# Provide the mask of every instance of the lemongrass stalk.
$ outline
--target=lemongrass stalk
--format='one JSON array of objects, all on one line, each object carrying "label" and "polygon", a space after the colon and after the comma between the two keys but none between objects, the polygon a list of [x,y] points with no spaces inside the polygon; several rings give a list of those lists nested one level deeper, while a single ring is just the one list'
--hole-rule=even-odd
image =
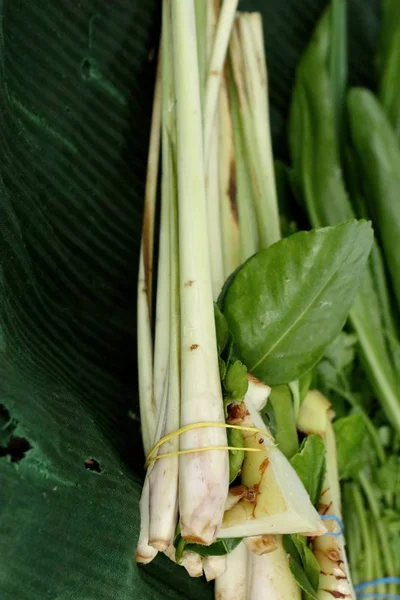
[{"label": "lemongrass stalk", "polygon": [[[243,431],[244,447],[257,448],[260,452],[247,452],[242,466],[241,482],[249,489],[249,493],[229,510],[225,512],[222,526],[218,534],[220,538],[253,536],[270,534],[301,533],[307,535],[322,535],[326,530],[301,481],[291,465],[269,436],[263,434]],[[259,413],[250,403],[243,403],[235,409],[234,416],[229,419],[234,424],[239,424],[245,427],[255,426],[264,432],[266,428]]]},{"label": "lemongrass stalk", "polygon": [[140,532],[135,555],[137,563],[144,564],[150,563],[156,556],[158,552],[155,548],[149,545],[149,528],[150,524],[149,509],[149,482],[146,476],[146,478],[142,490],[139,508],[140,508]]},{"label": "lemongrass stalk", "polygon": [[[326,469],[322,492],[319,503],[319,510],[321,514],[342,518],[339,478],[336,451],[336,444],[331,419],[333,415],[330,403],[324,396],[317,391],[313,390],[308,392],[300,409],[298,420],[298,428],[304,432],[318,434],[323,438],[325,445]],[[313,540],[313,550],[320,567],[320,576],[317,596],[319,600],[330,600],[334,597],[342,597],[356,600],[355,592],[353,587],[345,549],[345,540],[343,534],[337,537],[331,536],[321,536]]]},{"label": "lemongrass stalk", "polygon": [[265,226],[268,230],[268,245],[281,239],[278,205],[272,149],[269,115],[268,96],[268,76],[264,48],[264,43],[261,13],[239,13],[238,23],[239,21],[240,38],[242,43],[247,95],[249,99],[254,126],[253,128],[257,145],[259,167],[262,173],[263,194],[266,205],[265,216]]},{"label": "lemongrass stalk", "polygon": [[239,221],[240,243],[240,262],[243,262],[258,251],[259,247],[259,238],[254,196],[249,158],[246,152],[245,145],[244,134],[241,122],[237,92],[232,83],[230,86],[230,102],[231,108],[234,139],[234,149],[236,161],[236,196]]},{"label": "lemongrass stalk", "polygon": [[[247,77],[245,73],[250,58],[246,55],[253,49],[242,43],[238,18],[232,30],[230,51],[232,71],[237,94],[240,118],[245,144],[245,150],[249,160],[250,172],[254,195],[260,246],[264,248],[280,239],[279,218],[276,220],[277,208],[275,202],[276,198],[275,183],[274,179],[265,177],[265,169],[269,170],[269,166],[263,164],[258,142],[259,135],[270,136],[269,128],[259,134],[258,130],[260,129],[257,118],[250,106],[246,81]],[[259,71],[254,74],[254,79],[258,86],[262,87]],[[266,81],[266,72],[264,76]]]},{"label": "lemongrass stalk", "polygon": [[[162,404],[159,408],[157,431],[155,442],[165,435],[178,429],[180,424],[180,379],[179,356],[179,264],[176,178],[173,165],[176,148],[175,115],[174,108],[172,48],[170,15],[168,8],[168,0],[163,1],[163,31],[162,36],[163,58],[163,108],[162,145],[162,200],[160,229],[164,234],[164,247],[159,250],[165,252],[165,256],[160,254],[160,267],[167,277],[167,282],[162,291],[164,295],[161,300],[169,298],[168,333],[163,327],[159,335],[163,334],[166,339],[162,340],[165,356],[162,357],[168,367],[167,375]],[[150,496],[149,505],[149,544],[161,552],[167,549],[176,529],[178,505],[178,456],[173,454],[152,464],[148,471]],[[164,445],[163,452],[174,453],[179,449],[179,437],[174,437]]]},{"label": "lemongrass stalk", "polygon": [[156,424],[156,410],[153,392],[153,354],[151,325],[153,253],[154,239],[154,223],[160,143],[161,119],[161,54],[158,63],[153,106],[153,112],[149,146],[144,208],[143,228],[139,266],[137,305],[138,357],[139,397],[142,436],[145,453],[149,451],[153,442]]},{"label": "lemongrass stalk", "polygon": [[179,566],[183,567],[191,577],[201,577],[203,573],[203,560],[201,556],[196,553],[188,551],[183,551],[182,559],[180,563],[176,563],[176,550],[172,542],[171,542],[167,549],[163,553],[173,562]]},{"label": "lemongrass stalk", "polygon": [[212,134],[210,153],[210,160],[206,167],[206,190],[207,204],[208,232],[210,267],[212,281],[213,299],[217,300],[225,280],[221,238],[220,198],[219,177],[219,172],[220,168],[219,161],[218,133],[219,129],[219,124],[216,120]]},{"label": "lemongrass stalk", "polygon": [[264,554],[270,553],[276,550],[278,547],[277,538],[279,536],[267,534],[269,535],[251,536],[243,538],[243,543],[244,542],[249,552],[260,556]]},{"label": "lemongrass stalk", "polygon": [[207,31],[208,9],[207,1],[203,0],[200,2],[195,2],[195,9],[197,49],[199,74],[199,80],[201,103],[202,108],[204,111],[204,105],[205,87],[207,66],[208,62],[207,53],[207,45],[205,37],[205,32]]},{"label": "lemongrass stalk", "polygon": [[290,570],[288,557],[283,547],[281,536],[276,536],[276,549],[271,552],[260,555],[252,553],[248,553],[248,592],[246,600],[301,600],[301,590]]},{"label": "lemongrass stalk", "polygon": [[[192,0],[172,0],[172,9],[177,126],[177,157],[179,224],[180,301],[181,311],[181,426],[200,421],[225,422],[219,371],[209,257],[208,253],[203,144],[194,5]],[[229,469],[227,451],[210,451],[179,456],[179,506],[181,533],[183,538],[206,544],[212,543],[221,524],[225,501],[228,493]],[[209,427],[184,433],[179,440],[181,449],[196,448],[227,444],[225,429]]]},{"label": "lemongrass stalk", "polygon": [[240,240],[237,196],[238,192],[237,167],[234,145],[231,108],[229,100],[227,73],[225,69],[221,82],[218,109],[219,133],[219,166],[220,208],[221,233],[224,275],[225,280],[241,263],[239,240]]},{"label": "lemongrass stalk", "polygon": [[227,555],[227,567],[225,573],[216,578],[215,587],[215,600],[247,600],[247,549],[242,541],[232,552]]},{"label": "lemongrass stalk", "polygon": [[206,86],[204,117],[204,161],[206,166],[211,156],[210,152],[212,133],[214,125],[221,79],[225,60],[227,52],[232,28],[238,3],[238,0],[224,0],[221,10],[215,35],[215,40],[208,67]]},{"label": "lemongrass stalk", "polygon": [[208,556],[203,559],[203,569],[207,582],[213,581],[214,580],[225,572],[227,567],[227,556]]},{"label": "lemongrass stalk", "polygon": [[246,405],[250,402],[259,413],[265,406],[271,393],[271,388],[250,374],[247,374],[248,385],[248,389],[245,395],[244,401]]},{"label": "lemongrass stalk", "polygon": [[[379,536],[375,520],[374,520],[370,514],[370,518],[368,521],[370,524],[370,540],[374,562],[374,574],[372,578],[373,580],[380,579],[386,575],[384,568],[383,568],[381,551],[379,543]],[[381,583],[374,588],[377,594],[382,594],[383,598],[385,594],[396,593],[396,586],[393,586],[391,590],[389,591],[384,583]]]}]

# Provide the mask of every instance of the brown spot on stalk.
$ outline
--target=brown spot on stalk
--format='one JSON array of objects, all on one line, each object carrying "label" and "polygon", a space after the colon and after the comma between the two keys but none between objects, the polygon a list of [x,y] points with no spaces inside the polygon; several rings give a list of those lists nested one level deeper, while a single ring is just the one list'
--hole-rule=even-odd
[{"label": "brown spot on stalk", "polygon": [[332,595],[334,597],[332,598],[340,599],[349,598],[350,596],[349,594],[345,594],[342,592],[334,590],[323,589],[323,591],[324,591]]},{"label": "brown spot on stalk", "polygon": [[335,549],[328,550],[330,551],[325,552],[325,554],[328,558],[330,560],[338,565],[344,562],[340,559],[340,555],[339,551]]},{"label": "brown spot on stalk", "polygon": [[196,543],[204,545],[204,539],[198,536],[190,535],[184,535],[186,536],[181,536],[188,542]]},{"label": "brown spot on stalk", "polygon": [[254,503],[256,499],[258,491],[254,488],[249,488],[245,497],[244,498],[247,502]]},{"label": "brown spot on stalk", "polygon": [[273,552],[277,547],[276,538],[272,535],[260,535],[262,536],[257,536],[245,538],[245,543],[249,551],[259,556]]},{"label": "brown spot on stalk", "polygon": [[319,504],[319,513],[322,515],[326,515],[327,511],[328,512],[332,505],[332,502],[328,503],[330,504]]},{"label": "brown spot on stalk", "polygon": [[190,350],[192,351],[195,350],[200,346],[197,344],[193,344],[190,346]]},{"label": "brown spot on stalk", "polygon": [[262,475],[263,475],[265,471],[269,465],[269,460],[267,456],[263,461],[259,467],[259,469]]},{"label": "brown spot on stalk", "polygon": [[228,193],[230,201],[230,205],[231,211],[234,221],[238,224],[238,218],[237,195],[236,172],[235,162],[233,158],[231,158],[230,164],[229,177],[229,181],[227,193]]},{"label": "brown spot on stalk", "polygon": [[232,424],[233,422],[238,421],[243,421],[249,413],[246,406],[244,402],[239,403],[233,403],[228,406],[228,422]]},{"label": "brown spot on stalk", "polygon": [[251,381],[257,384],[263,383],[261,381],[253,375],[249,373],[247,373],[246,376],[248,381]]},{"label": "brown spot on stalk", "polygon": [[209,73],[213,76],[219,76],[220,72],[218,69],[215,69],[213,70]]},{"label": "brown spot on stalk", "polygon": [[330,487],[329,487],[325,489],[321,492],[321,497],[329,491]]},{"label": "brown spot on stalk", "polygon": [[194,280],[189,280],[185,282],[184,286],[187,287],[191,287],[195,282]]},{"label": "brown spot on stalk", "polygon": [[243,484],[236,486],[229,489],[229,493],[234,496],[244,496],[248,491],[247,487]]}]

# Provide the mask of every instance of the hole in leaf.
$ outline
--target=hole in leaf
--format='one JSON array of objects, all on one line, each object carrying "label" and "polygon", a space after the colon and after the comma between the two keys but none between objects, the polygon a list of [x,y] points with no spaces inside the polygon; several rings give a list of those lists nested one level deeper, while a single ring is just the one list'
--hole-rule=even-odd
[{"label": "hole in leaf", "polygon": [[4,457],[11,456],[11,462],[18,462],[25,457],[25,455],[32,447],[29,442],[25,438],[21,437],[17,437],[11,436],[6,446],[0,446],[0,457]]},{"label": "hole in leaf", "polygon": [[10,415],[6,408],[1,404],[0,405],[0,428],[5,427],[10,421]]},{"label": "hole in leaf", "polygon": [[101,473],[102,470],[98,461],[92,458],[86,460],[84,464],[85,464],[85,468],[88,470],[93,471],[97,473]]}]

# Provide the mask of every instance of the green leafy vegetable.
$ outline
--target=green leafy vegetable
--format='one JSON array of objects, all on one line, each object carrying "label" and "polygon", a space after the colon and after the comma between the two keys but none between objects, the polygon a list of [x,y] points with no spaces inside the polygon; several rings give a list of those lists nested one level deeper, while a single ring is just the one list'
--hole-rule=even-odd
[{"label": "green leafy vegetable", "polygon": [[383,0],[382,5],[382,20],[378,60],[380,81],[379,96],[386,113],[393,127],[397,137],[400,139],[400,119],[399,92],[400,92],[398,74],[400,66],[400,3],[396,0]]},{"label": "green leafy vegetable", "polygon": [[348,94],[348,111],[352,142],[356,158],[362,177],[364,196],[379,233],[397,300],[397,304],[400,308],[400,254],[398,250],[398,242],[400,235],[400,216],[398,208],[398,200],[400,193],[400,146],[379,102],[369,90],[357,88],[351,90]]},{"label": "green leafy vegetable", "polygon": [[345,417],[335,421],[333,425],[336,442],[339,477],[343,479],[354,477],[362,466],[365,464],[366,456],[364,446],[365,436],[367,435],[364,417],[356,414]]},{"label": "green leafy vegetable", "polygon": [[298,452],[291,459],[291,464],[296,471],[307,491],[313,504],[317,506],[321,494],[325,472],[325,446],[323,441],[317,434],[312,434],[305,438]]},{"label": "green leafy vegetable", "polygon": [[222,309],[235,340],[235,347],[239,356],[256,377],[273,385],[293,381],[309,370],[320,358],[326,347],[341,329],[354,298],[371,248],[373,236],[370,225],[364,221],[351,221],[334,227],[298,233],[277,243],[253,256],[235,273],[224,296]]}]

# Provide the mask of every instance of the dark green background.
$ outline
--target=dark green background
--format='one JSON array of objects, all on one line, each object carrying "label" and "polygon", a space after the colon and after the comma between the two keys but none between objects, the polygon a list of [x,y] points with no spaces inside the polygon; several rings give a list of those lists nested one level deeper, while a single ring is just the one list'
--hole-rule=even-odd
[{"label": "dark green background", "polygon": [[[157,0],[0,0],[0,405],[0,500],[0,600],[123,600],[212,598],[212,588],[200,580],[190,580],[183,570],[160,558],[147,568],[136,568],[133,558],[138,530],[138,503],[143,460],[138,422],[127,415],[130,409],[137,413],[135,314],[136,281],[147,148],[155,64],[148,59],[158,41],[160,13]],[[276,156],[286,158],[285,124],[296,63],[327,0],[248,0],[240,3],[240,9],[263,11],[269,71],[272,128]],[[378,30],[378,0],[349,0],[351,82],[374,86],[373,51]],[[25,438],[32,447],[21,461],[12,463],[7,447],[11,435]],[[92,457],[99,462],[101,473],[87,470],[83,463]]]}]

